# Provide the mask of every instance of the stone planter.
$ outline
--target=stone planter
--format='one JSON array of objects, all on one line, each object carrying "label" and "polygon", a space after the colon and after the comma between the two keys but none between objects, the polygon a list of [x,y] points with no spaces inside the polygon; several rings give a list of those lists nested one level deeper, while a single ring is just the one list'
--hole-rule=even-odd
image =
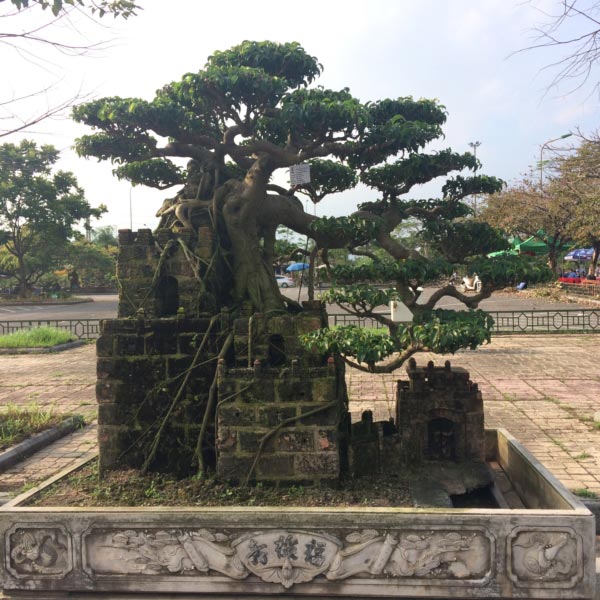
[{"label": "stone planter", "polygon": [[18,499],[0,510],[0,528],[3,542],[2,587],[5,598],[163,598],[267,597],[450,598],[593,599],[595,583],[594,516],[505,431],[488,433],[488,459],[498,461],[528,510],[359,508],[303,509],[254,508],[160,509],[57,509],[19,507]]}]

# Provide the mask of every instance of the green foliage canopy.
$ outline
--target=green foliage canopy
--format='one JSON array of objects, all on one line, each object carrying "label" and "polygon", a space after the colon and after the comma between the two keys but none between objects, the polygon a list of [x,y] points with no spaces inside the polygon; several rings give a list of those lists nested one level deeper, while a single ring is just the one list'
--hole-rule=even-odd
[{"label": "green foliage canopy", "polygon": [[75,176],[69,172],[62,171],[52,172],[52,168],[58,158],[58,151],[50,145],[37,146],[33,141],[24,140],[18,144],[7,143],[0,146],[0,239],[7,253],[3,255],[3,270],[17,279],[21,295],[26,295],[29,286],[36,281],[42,274],[55,267],[57,261],[69,239],[75,234],[77,225],[100,216],[106,209],[102,206],[93,209],[86,200],[83,189],[78,186]]},{"label": "green foliage canopy", "polygon": [[[329,293],[328,298],[365,314],[394,297],[403,300],[416,316],[414,324],[402,326],[377,316],[388,327],[392,342],[350,330],[347,344],[342,330],[317,335],[319,349],[374,363],[392,350],[404,358],[417,349],[448,351],[476,345],[488,339],[490,322],[475,311],[457,314],[434,312],[436,302],[445,295],[454,296],[472,310],[495,290],[512,281],[519,270],[505,265],[477,264],[476,255],[503,248],[504,241],[490,225],[474,222],[463,198],[474,194],[499,192],[504,182],[476,172],[481,166],[473,155],[446,149],[427,153],[427,145],[442,136],[447,111],[438,101],[404,96],[363,103],[346,88],[331,90],[314,84],[323,67],[296,42],[284,43],[246,41],[228,50],[211,55],[203,68],[161,88],[152,99],[108,97],[83,104],[74,109],[74,118],[95,130],[77,141],[79,154],[113,162],[117,177],[163,189],[178,184],[184,186],[161,209],[161,227],[193,228],[199,214],[208,212],[219,233],[234,284],[230,296],[218,301],[231,306],[248,300],[255,310],[267,313],[280,311],[286,306],[274,281],[272,270],[278,228],[283,226],[312,239],[312,251],[341,249],[371,257],[358,267],[350,264],[332,271],[331,276],[340,288]],[[315,203],[329,195],[353,188],[360,180],[368,189],[368,197],[350,217],[316,217],[306,213],[295,192],[307,195]],[[457,269],[466,270],[476,267],[487,276],[482,292],[468,297],[448,284],[448,276]],[[297,190],[284,189],[272,182],[276,171],[307,162],[311,165],[313,181]],[[416,236],[436,257],[404,243],[402,237],[392,233],[405,222],[421,230]],[[406,197],[416,186],[441,178],[442,197],[425,199]],[[428,302],[419,302],[421,285],[428,282],[440,283],[440,288]],[[359,337],[381,347],[371,354],[362,341],[360,352],[351,355],[351,348]],[[379,292],[362,284],[371,280],[391,285],[393,292]],[[187,168],[180,167],[183,158],[188,160]]]}]

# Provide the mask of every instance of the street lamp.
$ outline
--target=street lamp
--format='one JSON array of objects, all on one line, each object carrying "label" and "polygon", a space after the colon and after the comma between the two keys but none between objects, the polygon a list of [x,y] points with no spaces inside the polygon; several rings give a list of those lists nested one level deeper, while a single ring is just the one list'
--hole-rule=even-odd
[{"label": "street lamp", "polygon": [[129,200],[130,226],[130,230],[133,231],[132,209],[132,186],[130,186],[129,195]]},{"label": "street lamp", "polygon": [[[477,148],[481,145],[481,141],[477,141],[473,142],[469,142],[468,145],[472,148],[473,152],[474,158],[477,159]],[[473,197],[473,207],[475,215],[477,214],[477,203],[478,199],[476,194]],[[477,166],[475,166],[475,170],[474,172],[476,176],[477,170]]]},{"label": "street lamp", "polygon": [[540,149],[540,159],[539,163],[540,167],[540,193],[544,192],[543,191],[543,152],[546,147],[554,142],[571,137],[573,134],[569,132],[558,137],[547,141],[543,143]]},{"label": "street lamp", "polygon": [[[477,149],[481,144],[481,142],[480,141],[476,141],[474,142],[469,142],[468,144],[473,150],[473,154],[476,159],[477,157]],[[477,166],[475,169],[476,172],[477,168]]]}]

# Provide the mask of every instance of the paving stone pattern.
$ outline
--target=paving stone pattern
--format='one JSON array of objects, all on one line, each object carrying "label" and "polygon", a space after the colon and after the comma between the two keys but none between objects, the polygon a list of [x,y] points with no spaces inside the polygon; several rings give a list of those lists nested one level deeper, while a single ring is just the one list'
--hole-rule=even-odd
[{"label": "paving stone pattern", "polygon": [[95,346],[91,344],[57,354],[0,356],[0,410],[8,404],[24,406],[35,404],[53,409],[56,413],[73,413],[82,415],[90,425],[59,440],[8,470],[0,475],[0,492],[15,492],[40,482],[69,466],[86,455],[95,451],[97,434],[95,421],[97,410],[95,394],[96,372]]},{"label": "paving stone pattern", "polygon": [[[600,368],[597,349],[600,339],[597,335],[550,335],[528,336],[495,337],[492,343],[474,352],[464,351],[452,356],[416,355],[418,364],[425,364],[429,359],[441,365],[445,359],[470,371],[471,379],[479,384],[483,393],[486,427],[505,427],[522,442],[570,489],[586,488],[600,494],[600,429],[593,423],[593,415],[600,411]],[[0,408],[10,402],[21,404],[36,403],[53,406],[57,411],[76,412],[92,420],[95,415],[95,351],[92,345],[53,355],[0,356]],[[14,491],[43,480],[73,463],[95,448],[97,431],[93,425],[62,439],[0,476],[0,491]],[[387,419],[394,414],[396,379],[407,377],[403,368],[394,374],[374,375],[349,369],[347,376],[353,420],[358,419],[363,410],[372,409],[376,420]]]}]

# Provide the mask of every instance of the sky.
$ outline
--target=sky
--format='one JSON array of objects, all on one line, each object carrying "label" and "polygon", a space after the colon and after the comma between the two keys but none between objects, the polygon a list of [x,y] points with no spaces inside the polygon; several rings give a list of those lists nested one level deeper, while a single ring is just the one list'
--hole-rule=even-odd
[{"label": "sky", "polygon": [[[589,135],[599,127],[599,99],[590,85],[574,91],[567,85],[548,90],[556,71],[546,67],[561,57],[554,49],[518,52],[534,44],[535,28],[542,26],[561,3],[557,0],[310,0],[296,3],[269,0],[205,2],[195,0],[137,0],[144,10],[127,20],[102,19],[99,25],[81,13],[43,29],[45,37],[75,44],[100,44],[97,51],[78,56],[57,52],[46,46],[0,44],[0,128],[19,123],[9,112],[23,119],[78,94],[88,99],[110,96],[152,98],[157,89],[203,67],[209,55],[247,40],[297,41],[323,64],[324,71],[316,83],[331,89],[347,88],[362,101],[408,96],[438,99],[449,111],[444,138],[431,149],[450,147],[457,152],[470,151],[469,143],[480,142],[476,153],[482,164],[481,172],[512,182],[538,165],[541,147],[546,141],[579,129]],[[74,172],[91,205],[105,204],[109,211],[94,225],[136,229],[156,226],[155,214],[164,199],[175,195],[177,189],[162,191],[132,186],[112,176],[113,164],[77,157],[72,148],[75,138],[91,131],[65,117],[48,119],[26,131],[0,138],[0,143],[32,139],[61,149],[59,168]],[[37,7],[15,16],[9,2],[0,2],[0,32],[18,32],[49,20],[50,15]],[[361,188],[325,200],[318,207],[318,215],[349,215],[359,202],[374,199],[367,188]],[[428,197],[436,192],[435,183],[422,190],[414,190],[413,197]],[[2,104],[46,88],[46,92],[25,101]],[[580,22],[567,24],[572,34],[583,33]]]}]

